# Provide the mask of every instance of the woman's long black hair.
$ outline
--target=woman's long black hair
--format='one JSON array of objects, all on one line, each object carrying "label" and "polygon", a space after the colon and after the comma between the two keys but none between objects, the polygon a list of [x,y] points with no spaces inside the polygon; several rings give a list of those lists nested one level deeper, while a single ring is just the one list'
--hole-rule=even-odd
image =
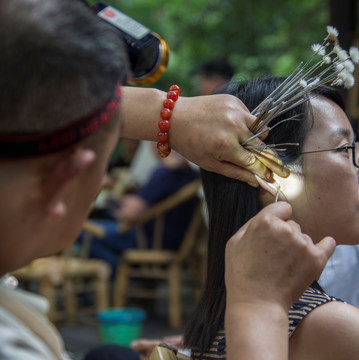
[{"label": "woman's long black hair", "polygon": [[[201,170],[203,184],[209,215],[209,232],[207,278],[203,294],[195,310],[187,324],[184,339],[187,348],[199,349],[203,352],[208,351],[217,331],[223,326],[226,300],[226,292],[224,278],[225,263],[224,265],[225,246],[228,240],[236,231],[261,210],[257,189],[252,187],[246,183],[226,177],[216,173]],[[309,102],[306,102],[272,121],[270,127],[286,118],[296,115],[300,115],[300,120],[293,120],[284,122],[270,131],[265,141],[269,144],[288,143],[299,143],[299,146],[287,146],[287,152],[277,152],[284,164],[298,163],[305,139],[312,126],[312,118]],[[251,111],[273,91],[285,79],[281,78],[266,78],[243,83],[231,82],[220,92],[234,95],[243,101]],[[320,94],[332,100],[344,109],[343,101],[335,91],[327,87],[321,87],[312,92],[312,94]]]}]

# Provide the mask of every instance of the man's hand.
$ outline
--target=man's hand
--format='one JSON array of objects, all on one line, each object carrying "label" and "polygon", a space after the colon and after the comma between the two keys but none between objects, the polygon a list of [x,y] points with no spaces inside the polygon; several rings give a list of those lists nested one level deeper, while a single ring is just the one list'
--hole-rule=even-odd
[{"label": "man's hand", "polygon": [[139,353],[140,355],[141,360],[148,360],[150,355],[155,347],[159,345],[161,342],[165,342],[169,343],[173,345],[178,349],[182,349],[183,345],[183,336],[181,335],[175,335],[173,336],[167,336],[160,340],[160,339],[151,340],[149,339],[142,339],[136,340],[131,343],[131,348],[135,351]]},{"label": "man's hand", "polygon": [[119,207],[114,214],[116,219],[121,221],[130,221],[128,222],[134,221],[148,209],[148,205],[146,201],[140,197],[134,194],[125,194],[121,199],[119,203]]},{"label": "man's hand", "polygon": [[333,238],[327,237],[317,244],[314,244],[309,236],[302,233],[299,225],[290,219],[292,211],[291,206],[284,201],[269,205],[265,208],[240,229],[228,242],[226,248],[226,273],[225,277],[228,301],[232,302],[243,301],[273,302],[282,305],[288,310],[314,280],[318,279],[327,261],[335,249],[335,242]]},{"label": "man's hand", "polygon": [[[253,186],[258,186],[254,173],[268,181],[272,181],[272,174],[271,170],[281,176],[288,176],[288,171],[271,160],[264,163],[271,168],[266,167],[252,152],[245,149],[240,144],[254,135],[249,129],[255,118],[240,100],[231,95],[219,95],[203,96],[188,98],[180,97],[177,102],[171,122],[171,132],[170,145],[188,159],[209,171],[217,172],[223,175],[244,181]],[[247,144],[251,145],[263,145],[261,139],[257,138]],[[265,139],[266,134],[260,137]]]}]

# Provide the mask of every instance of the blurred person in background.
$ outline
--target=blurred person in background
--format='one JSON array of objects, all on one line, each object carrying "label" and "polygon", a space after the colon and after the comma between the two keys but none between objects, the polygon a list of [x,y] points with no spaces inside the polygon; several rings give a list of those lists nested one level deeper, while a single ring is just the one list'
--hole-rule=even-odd
[{"label": "blurred person in background", "polygon": [[[125,233],[120,233],[119,231],[122,221],[132,222],[136,220],[152,206],[172,195],[193,180],[199,178],[199,171],[190,166],[187,160],[173,150],[167,158],[161,158],[159,164],[146,183],[138,189],[135,193],[123,195],[118,201],[112,204],[112,209],[109,215],[110,219],[100,219],[92,218],[93,221],[104,228],[106,233],[105,237],[101,238],[94,237],[91,242],[90,249],[90,257],[102,259],[108,262],[112,268],[112,273],[114,277],[123,250],[137,247],[137,232],[134,228]],[[192,198],[174,208],[166,213],[164,220],[163,237],[163,249],[177,250],[194,212],[198,199]],[[151,248],[154,232],[153,221],[144,224],[147,246]]]},{"label": "blurred person in background", "polygon": [[234,70],[228,61],[220,59],[214,59],[204,63],[199,67],[192,70],[191,74],[197,75],[198,79],[198,95],[210,95],[217,91],[229,81],[231,80],[234,74]]}]

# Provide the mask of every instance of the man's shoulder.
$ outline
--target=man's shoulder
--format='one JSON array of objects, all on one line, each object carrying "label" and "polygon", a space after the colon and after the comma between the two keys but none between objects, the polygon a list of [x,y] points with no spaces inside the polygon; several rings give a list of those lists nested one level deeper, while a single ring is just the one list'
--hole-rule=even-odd
[{"label": "man's shoulder", "polygon": [[47,310],[43,307],[45,299],[37,294],[26,292],[20,289],[10,289],[3,282],[0,286],[0,358],[12,360],[24,359],[29,360],[46,360],[55,358],[65,360],[69,360],[68,356],[64,350],[62,340],[59,334],[52,324],[47,319],[42,310]]}]

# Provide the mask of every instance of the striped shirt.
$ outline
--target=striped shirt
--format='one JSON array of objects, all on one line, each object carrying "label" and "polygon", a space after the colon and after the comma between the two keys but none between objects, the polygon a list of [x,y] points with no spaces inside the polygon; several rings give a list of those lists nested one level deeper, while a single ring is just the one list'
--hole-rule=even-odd
[{"label": "striped shirt", "polygon": [[[289,326],[289,337],[291,336],[304,317],[309,314],[312,310],[321,305],[331,301],[342,301],[342,300],[332,297],[321,291],[311,287],[309,287],[295,304],[291,308],[288,314]],[[226,359],[226,343],[224,326],[217,333],[215,338],[211,345],[210,349],[201,356],[201,354],[198,350],[192,349],[191,359],[196,360],[213,360]]]}]

